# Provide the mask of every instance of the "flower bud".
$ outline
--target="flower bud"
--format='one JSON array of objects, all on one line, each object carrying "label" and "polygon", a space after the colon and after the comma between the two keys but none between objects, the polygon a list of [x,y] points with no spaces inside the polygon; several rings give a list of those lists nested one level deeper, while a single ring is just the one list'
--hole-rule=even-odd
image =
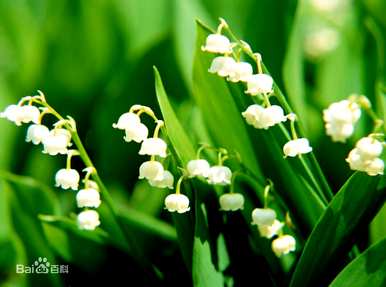
[{"label": "flower bud", "polygon": [[74,190],[77,190],[78,188],[80,177],[79,173],[74,169],[60,169],[56,174],[55,179],[56,183],[56,187],[60,187],[64,189],[68,189],[70,188]]},{"label": "flower bud", "polygon": [[95,189],[91,188],[87,188],[79,191],[76,196],[77,205],[79,208],[86,207],[98,208],[101,203],[100,197],[100,193]]},{"label": "flower bud", "polygon": [[222,195],[221,195],[219,199],[220,207],[221,210],[228,211],[236,211],[240,209],[243,209],[244,205],[244,197],[242,194],[238,193],[227,193]]},{"label": "flower bud", "polygon": [[80,229],[89,230],[93,230],[98,226],[100,225],[99,216],[98,212],[94,210],[85,210],[78,214],[77,218],[77,222]]},{"label": "flower bud", "polygon": [[169,212],[173,212],[184,213],[190,210],[189,203],[189,198],[186,196],[182,194],[169,194],[165,199],[165,207]]}]

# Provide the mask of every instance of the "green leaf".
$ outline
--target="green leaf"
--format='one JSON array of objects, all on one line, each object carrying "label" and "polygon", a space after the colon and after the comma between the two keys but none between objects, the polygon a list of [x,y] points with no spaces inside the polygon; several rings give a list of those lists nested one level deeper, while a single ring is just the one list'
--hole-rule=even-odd
[{"label": "green leaf", "polygon": [[206,208],[203,202],[196,195],[195,208],[196,221],[195,224],[195,234],[193,246],[192,271],[193,285],[199,287],[217,287],[224,286],[224,279],[221,272],[217,271],[213,263],[209,239],[207,222],[206,215]]},{"label": "green leaf", "polygon": [[340,190],[335,196],[321,217],[307,241],[291,281],[291,287],[304,286],[312,286],[317,280],[317,278],[322,276],[329,263],[334,259],[337,252],[351,236],[355,232],[358,225],[367,219],[367,218],[385,194],[385,190],[375,189],[380,177],[371,177],[363,173],[356,172],[351,176]]},{"label": "green leaf", "polygon": [[354,287],[363,287],[367,286],[376,287],[381,287],[386,286],[386,238],[381,241],[373,245],[343,269],[329,286],[332,287],[343,287],[347,286]]},{"label": "green leaf", "polygon": [[158,71],[156,67],[154,67],[155,84],[157,97],[165,123],[166,128],[167,130],[168,136],[178,156],[184,165],[190,160],[195,158],[195,151],[194,147],[191,143],[185,131],[177,117],[169,101],[163,85],[162,80]]},{"label": "green leaf", "polygon": [[213,137],[214,143],[230,150],[235,150],[240,153],[241,158],[247,167],[263,180],[250,139],[247,132],[245,124],[234,100],[227,86],[226,82],[217,76],[209,73],[208,72],[213,56],[200,50],[207,36],[211,31],[205,26],[197,21],[197,32],[196,45],[193,69],[193,94],[197,104],[201,110],[205,120]]}]

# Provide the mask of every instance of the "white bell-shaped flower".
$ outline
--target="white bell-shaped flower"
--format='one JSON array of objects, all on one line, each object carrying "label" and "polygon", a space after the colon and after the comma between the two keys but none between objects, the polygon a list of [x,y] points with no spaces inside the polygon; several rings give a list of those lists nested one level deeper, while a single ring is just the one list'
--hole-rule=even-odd
[{"label": "white bell-shaped flower", "polygon": [[77,170],[73,169],[60,169],[56,174],[55,178],[56,186],[56,187],[60,187],[64,189],[68,189],[70,188],[77,191],[79,183],[80,177],[80,176]]},{"label": "white bell-shaped flower", "polygon": [[378,157],[382,154],[383,148],[383,146],[381,142],[371,137],[363,137],[356,143],[356,147],[360,155],[363,160],[370,160]]},{"label": "white bell-shaped flower", "polygon": [[100,194],[97,189],[90,188],[86,188],[79,191],[76,196],[76,200],[78,208],[88,207],[93,208],[97,208],[100,206],[101,202],[100,198]]},{"label": "white bell-shaped flower", "polygon": [[49,134],[49,130],[46,126],[39,124],[33,124],[28,127],[27,132],[26,138],[26,142],[31,142],[36,145],[40,144]]},{"label": "white bell-shaped flower", "polygon": [[137,114],[129,112],[123,114],[119,117],[118,122],[113,124],[113,128],[124,130],[126,130],[136,126],[139,124],[140,124],[140,118]]},{"label": "white bell-shaped flower", "polygon": [[376,158],[372,160],[367,164],[365,171],[369,176],[373,176],[382,175],[384,174],[384,162],[383,160],[379,158]]},{"label": "white bell-shaped flower", "polygon": [[328,108],[323,111],[323,118],[325,122],[325,126],[327,135],[331,136],[332,140],[336,142],[344,142],[353,134],[354,130],[354,126],[359,119],[361,115],[361,111],[359,105],[353,101],[347,100],[343,100],[338,102],[332,103]]},{"label": "white bell-shaped flower", "polygon": [[276,256],[280,257],[281,256],[287,254],[292,251],[295,251],[296,247],[296,241],[294,237],[290,235],[282,235],[272,241],[272,249]]},{"label": "white bell-shaped flower", "polygon": [[255,225],[265,225],[269,226],[274,224],[276,217],[276,211],[270,208],[255,208],[252,212],[252,224]]},{"label": "white bell-shaped flower", "polygon": [[141,148],[139,152],[140,155],[146,155],[155,156],[166,157],[167,144],[162,139],[158,138],[146,138],[142,143]]},{"label": "white bell-shaped flower", "polygon": [[225,185],[229,185],[231,182],[232,172],[228,167],[224,166],[212,166],[209,171],[208,178],[208,183],[210,184]]},{"label": "white bell-shaped flower", "polygon": [[147,138],[148,134],[148,129],[145,124],[139,123],[138,124],[132,125],[131,126],[126,128],[125,131],[125,135],[124,140],[127,142],[135,141],[135,142],[139,143],[143,141]]},{"label": "white bell-shaped flower", "polygon": [[351,150],[347,158],[346,157],[346,162],[348,162],[350,167],[350,169],[355,170],[361,171],[365,171],[366,169],[366,162],[362,159],[360,154],[357,148],[353,148],[355,149]]},{"label": "white bell-shaped flower", "polygon": [[219,199],[220,209],[226,211],[236,211],[242,209],[243,209],[245,200],[243,195],[239,193],[227,193],[222,195],[221,195]]},{"label": "white bell-shaped flower", "polygon": [[273,80],[271,76],[267,74],[257,74],[250,76],[247,80],[247,90],[244,92],[253,96],[260,94],[267,94],[272,92],[273,88]]},{"label": "white bell-shaped flower", "polygon": [[190,160],[187,165],[187,170],[190,178],[191,177],[201,176],[207,178],[208,177],[210,168],[210,165],[208,161],[203,159],[198,159],[196,160]]},{"label": "white bell-shaped flower", "polygon": [[149,184],[154,187],[162,188],[166,188],[173,189],[174,182],[174,178],[173,174],[169,171],[168,170],[164,170],[163,176],[162,179],[158,180],[149,180]]},{"label": "white bell-shaped flower", "polygon": [[59,129],[54,129],[50,131],[49,135],[44,138],[43,138],[42,142],[44,147],[43,152],[44,153],[46,153],[50,155],[65,154],[67,153],[67,147],[70,145],[71,141],[71,134],[68,130],[57,128]]},{"label": "white bell-shaped flower", "polygon": [[173,212],[184,213],[190,210],[189,203],[189,198],[186,196],[182,194],[169,194],[165,199],[165,207],[169,212]]},{"label": "white bell-shaped flower", "polygon": [[214,58],[209,69],[208,70],[209,73],[217,74],[218,76],[225,77],[231,76],[234,73],[236,62],[232,57],[224,56],[219,56],[215,58]]},{"label": "white bell-shaped flower", "polygon": [[226,36],[219,34],[211,34],[207,36],[205,46],[201,47],[202,51],[206,51],[207,52],[224,54],[231,53],[232,51],[232,45],[230,41]]},{"label": "white bell-shaped flower", "polygon": [[270,225],[265,225],[263,224],[257,225],[260,235],[261,236],[268,239],[272,238],[280,232],[284,225],[284,223],[280,222],[281,221],[275,219],[273,223]]},{"label": "white bell-shaped flower", "polygon": [[5,118],[19,126],[23,123],[28,123],[32,122],[34,123],[38,123],[40,115],[40,112],[38,108],[34,106],[30,105],[18,106],[20,105],[9,105],[0,115],[1,118]]},{"label": "white bell-shaped flower", "polygon": [[300,138],[298,139],[292,140],[286,143],[283,148],[283,151],[286,157],[295,157],[295,156],[308,153],[312,151],[312,148],[309,143],[308,139],[304,138]]},{"label": "white bell-shaped flower", "polygon": [[261,126],[265,129],[267,129],[279,123],[284,122],[288,119],[287,118],[284,114],[284,110],[279,106],[277,105],[273,105],[264,109],[259,118],[260,123],[258,124]]},{"label": "white bell-shaped flower", "polygon": [[261,120],[261,117],[262,119],[264,113],[264,109],[262,106],[255,104],[248,106],[247,110],[242,113],[242,115],[246,120],[246,122],[250,125],[254,126],[255,128],[260,129],[264,128],[264,126]]},{"label": "white bell-shaped flower", "polygon": [[139,169],[139,179],[156,180],[156,181],[161,180],[163,179],[164,173],[164,169],[161,163],[157,161],[147,161],[143,163],[142,163]]},{"label": "white bell-shaped flower", "polygon": [[251,77],[253,73],[253,69],[251,65],[247,62],[235,62],[234,66],[233,64],[233,69],[232,73],[229,74],[228,80],[232,82],[241,82],[239,81],[245,82]]},{"label": "white bell-shaped flower", "polygon": [[97,211],[93,210],[85,210],[78,214],[77,218],[77,222],[80,229],[89,230],[95,230],[96,227],[100,225],[99,215]]}]

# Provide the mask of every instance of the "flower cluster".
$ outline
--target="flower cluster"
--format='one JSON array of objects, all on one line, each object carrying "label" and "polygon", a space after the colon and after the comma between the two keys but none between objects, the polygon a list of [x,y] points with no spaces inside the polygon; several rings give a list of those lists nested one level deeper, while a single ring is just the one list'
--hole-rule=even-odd
[{"label": "flower cluster", "polygon": [[[273,79],[270,75],[263,73],[262,62],[262,56],[258,53],[253,53],[250,46],[246,42],[236,39],[233,44],[226,36],[222,34],[222,29],[230,29],[224,20],[220,18],[220,23],[216,33],[207,36],[205,45],[202,47],[202,51],[218,54],[222,54],[213,59],[211,65],[208,70],[209,73],[216,74],[233,83],[240,82],[246,85],[245,93],[251,95],[254,101],[259,100],[261,102],[249,106],[242,114],[248,124],[257,129],[267,129],[283,122],[284,122],[292,116],[294,122],[295,118],[292,114],[286,116],[282,107],[278,105],[271,105],[269,98],[273,93]],[[307,139],[299,139],[293,133],[293,140],[287,143],[283,149],[284,155],[291,157],[311,152],[312,150]],[[249,62],[244,62],[240,60],[240,54],[243,50],[248,56],[252,56],[257,65],[257,71],[255,75],[252,66]]]},{"label": "flower cluster", "polygon": [[[256,225],[258,229],[261,236],[270,239],[277,235],[279,236],[273,240],[271,246],[274,253],[279,257],[288,253],[296,250],[296,241],[294,237],[290,235],[284,235],[282,230],[285,224],[277,219],[276,210],[266,207],[266,202],[264,208],[255,208],[252,212],[252,225]],[[271,187],[269,184],[265,189],[264,195],[267,202],[268,191]]]},{"label": "flower cluster", "polygon": [[336,142],[345,142],[353,134],[355,125],[358,121],[361,115],[361,110],[359,105],[351,98],[337,102],[331,104],[328,108],[323,111],[323,118],[325,122],[325,127],[327,135],[331,136],[332,140]]},{"label": "flower cluster", "polygon": [[384,162],[380,157],[382,153],[383,149],[383,143],[376,139],[375,136],[369,135],[371,136],[361,138],[356,144],[355,149],[351,150],[346,160],[348,162],[351,169],[360,171],[365,172],[370,176],[383,175],[384,169]]},{"label": "flower cluster", "polygon": [[[64,119],[51,107],[47,103],[44,95],[39,90],[39,95],[33,96],[28,96],[21,99],[17,105],[11,105],[6,108],[4,112],[0,113],[0,118],[5,118],[13,122],[17,125],[32,123],[27,130],[26,141],[31,142],[35,145],[43,144],[43,153],[54,156],[59,154],[67,156],[67,164],[65,168],[61,169],[56,173],[55,178],[56,187],[60,187],[66,189],[79,190],[80,175],[77,170],[71,168],[71,158],[76,155],[80,155],[77,149],[69,149],[72,145],[72,136],[76,131],[76,126],[75,122],[72,118]],[[87,230],[93,230],[100,225],[99,215],[97,211],[93,210],[89,210],[89,208],[98,208],[101,203],[99,189],[97,184],[89,179],[90,175],[96,170],[92,166],[85,169],[87,173],[83,181],[85,186],[84,189],[78,191],[76,197],[77,207],[86,209],[78,214],[77,220],[79,228]],[[59,120],[53,126],[51,130],[41,122],[44,116],[50,114],[54,116]]]}]

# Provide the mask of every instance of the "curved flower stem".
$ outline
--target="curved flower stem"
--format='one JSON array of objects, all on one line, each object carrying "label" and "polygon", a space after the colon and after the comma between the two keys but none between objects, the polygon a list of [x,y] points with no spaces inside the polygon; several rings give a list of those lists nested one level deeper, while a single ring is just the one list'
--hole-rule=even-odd
[{"label": "curved flower stem", "polygon": [[176,194],[180,194],[181,192],[180,193],[181,187],[181,185],[186,176],[184,175],[182,175],[179,179],[176,185]]}]

